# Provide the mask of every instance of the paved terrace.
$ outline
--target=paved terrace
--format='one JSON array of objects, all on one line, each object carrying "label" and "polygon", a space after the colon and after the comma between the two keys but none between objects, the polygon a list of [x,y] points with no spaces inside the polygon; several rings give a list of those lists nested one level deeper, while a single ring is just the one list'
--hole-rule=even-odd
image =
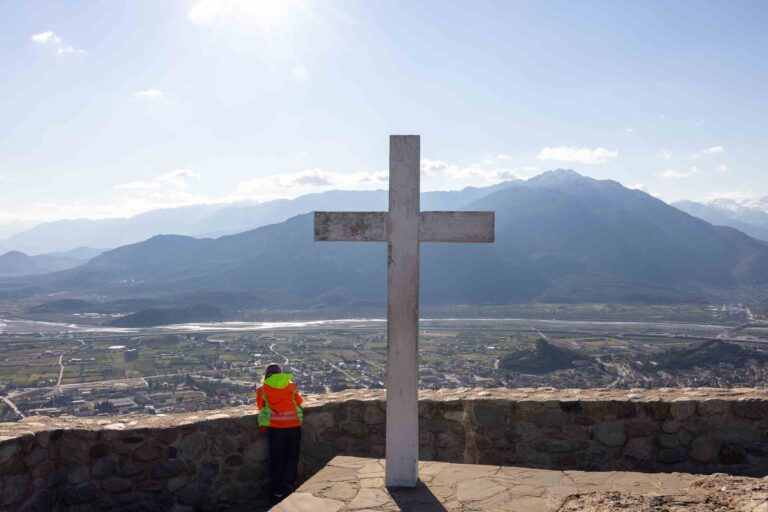
[{"label": "paved terrace", "polygon": [[662,511],[669,512],[764,512],[768,511],[768,478],[747,478],[722,475],[700,476],[682,473],[595,472],[543,470],[526,468],[429,462],[419,462],[420,485],[415,489],[387,489],[384,485],[385,460],[339,456],[273,509],[274,512],[402,511],[427,512],[453,511],[558,512],[597,512],[623,510],[638,512]]}]

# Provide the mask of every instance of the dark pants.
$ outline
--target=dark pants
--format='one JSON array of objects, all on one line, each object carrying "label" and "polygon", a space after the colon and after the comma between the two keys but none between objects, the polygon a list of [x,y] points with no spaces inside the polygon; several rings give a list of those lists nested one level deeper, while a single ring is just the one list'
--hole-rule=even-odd
[{"label": "dark pants", "polygon": [[301,434],[301,427],[292,428],[269,428],[270,474],[273,494],[287,494],[292,492],[297,476],[297,468],[299,457]]}]

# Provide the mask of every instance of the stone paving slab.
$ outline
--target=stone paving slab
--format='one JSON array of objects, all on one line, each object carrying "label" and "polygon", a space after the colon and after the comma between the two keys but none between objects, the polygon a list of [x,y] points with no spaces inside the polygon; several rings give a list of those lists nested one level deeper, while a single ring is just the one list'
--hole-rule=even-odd
[{"label": "stone paving slab", "polygon": [[420,485],[414,489],[387,489],[384,485],[385,460],[339,456],[273,509],[274,512],[403,511],[435,512],[442,511],[562,512],[604,512],[617,510],[683,512],[768,512],[768,478],[746,478],[719,474],[706,476],[680,473],[596,472],[543,470],[539,469],[430,462],[419,462]]}]

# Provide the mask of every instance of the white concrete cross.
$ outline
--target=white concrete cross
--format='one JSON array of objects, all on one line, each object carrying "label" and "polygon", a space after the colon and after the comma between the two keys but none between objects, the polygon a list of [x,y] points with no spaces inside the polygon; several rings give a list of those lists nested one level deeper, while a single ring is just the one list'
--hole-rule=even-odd
[{"label": "white concrete cross", "polygon": [[315,212],[315,241],[372,241],[388,243],[387,384],[386,445],[386,482],[387,486],[412,487],[416,485],[418,477],[418,346],[419,292],[419,242],[494,242],[494,212],[444,211],[420,212],[420,138],[416,135],[392,135],[390,140],[389,185],[389,212]]}]

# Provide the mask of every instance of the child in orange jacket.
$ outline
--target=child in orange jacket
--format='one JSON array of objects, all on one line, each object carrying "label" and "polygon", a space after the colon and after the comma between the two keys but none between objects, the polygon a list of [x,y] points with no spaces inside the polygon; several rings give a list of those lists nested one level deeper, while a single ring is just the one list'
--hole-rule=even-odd
[{"label": "child in orange jacket", "polygon": [[293,491],[296,480],[301,438],[301,425],[303,421],[302,398],[295,383],[291,382],[292,375],[283,373],[280,365],[272,363],[266,367],[263,381],[256,393],[256,402],[259,410],[258,421],[260,429],[269,431],[270,473],[273,499],[276,503]]}]

